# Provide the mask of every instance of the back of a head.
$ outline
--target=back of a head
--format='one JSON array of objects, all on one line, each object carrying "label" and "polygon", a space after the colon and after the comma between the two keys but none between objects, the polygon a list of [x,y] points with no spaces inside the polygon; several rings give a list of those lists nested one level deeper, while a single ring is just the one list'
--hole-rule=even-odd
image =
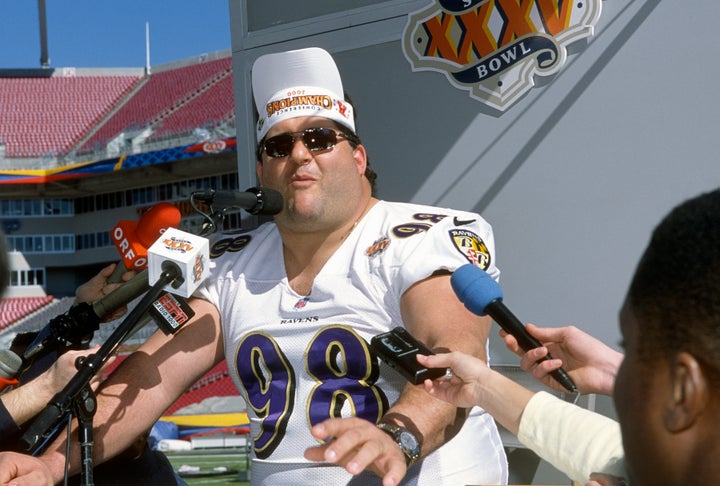
[{"label": "back of a head", "polygon": [[639,325],[641,357],[648,358],[657,357],[660,353],[667,356],[680,351],[686,351],[692,354],[712,370],[712,374],[720,379],[720,190],[715,190],[686,201],[672,210],[654,230],[649,244],[638,265],[628,293],[628,303]]}]

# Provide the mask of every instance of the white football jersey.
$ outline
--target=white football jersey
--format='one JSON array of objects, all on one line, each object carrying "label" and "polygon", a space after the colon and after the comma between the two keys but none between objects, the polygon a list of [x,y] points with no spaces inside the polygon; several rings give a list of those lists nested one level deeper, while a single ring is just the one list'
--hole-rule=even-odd
[{"label": "white football jersey", "polygon": [[[200,296],[212,302],[221,314],[226,358],[231,375],[248,405],[254,449],[252,484],[300,485],[337,484],[380,484],[380,480],[369,472],[354,478],[338,466],[310,462],[302,456],[306,448],[319,443],[310,433],[310,427],[328,418],[354,415],[377,423],[399,395],[407,380],[372,354],[369,344],[372,337],[401,325],[400,298],[409,287],[440,269],[451,271],[469,262],[480,266],[497,280],[499,273],[494,261],[494,244],[491,226],[475,213],[417,205],[379,201],[362,219],[315,277],[310,296],[299,295],[289,286],[284,266],[281,238],[274,223],[267,223],[250,232],[218,238],[211,248],[211,276],[200,290]],[[459,434],[451,441],[410,468],[404,483],[421,485],[500,484],[507,482],[507,463],[494,421],[483,410],[475,409]]]}]

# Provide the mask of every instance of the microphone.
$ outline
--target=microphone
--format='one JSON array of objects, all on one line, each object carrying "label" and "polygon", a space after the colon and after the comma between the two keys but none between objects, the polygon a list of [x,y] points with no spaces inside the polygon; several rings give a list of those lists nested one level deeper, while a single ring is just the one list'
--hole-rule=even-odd
[{"label": "microphone", "polygon": [[199,200],[209,205],[214,205],[226,208],[237,207],[245,210],[254,215],[272,215],[277,214],[283,210],[283,200],[282,196],[278,191],[267,188],[261,188],[253,187],[244,192],[236,191],[218,191],[211,189],[207,191],[202,191],[194,192],[191,197]]},{"label": "microphone", "polygon": [[209,242],[206,238],[179,230],[175,228],[169,228],[148,250],[148,281],[150,286],[154,286],[165,274],[169,274],[171,281],[162,289],[167,292],[178,294],[188,299],[209,274]]},{"label": "microphone", "polygon": [[6,387],[18,383],[18,380],[14,378],[22,367],[22,359],[15,353],[9,350],[0,350],[0,391]]},{"label": "microphone", "polygon": [[135,299],[149,289],[147,270],[143,270],[130,280],[122,285],[112,292],[93,303],[82,303],[72,306],[66,313],[55,317],[43,328],[35,339],[27,348],[22,356],[22,361],[27,365],[33,360],[59,349],[77,345],[99,328],[99,324],[103,318]]},{"label": "microphone", "polygon": [[111,283],[117,283],[121,281],[122,274],[129,270],[143,270],[147,265],[147,248],[163,234],[168,227],[177,227],[181,219],[181,212],[175,205],[166,202],[162,202],[155,205],[142,215],[138,221],[122,220],[111,230],[111,238],[122,258],[108,280]]},{"label": "microphone", "polygon": [[[520,347],[526,351],[543,345],[529,333],[521,322],[503,303],[503,294],[499,285],[483,270],[472,264],[465,264],[457,269],[451,276],[451,285],[460,301],[464,303],[465,307],[473,313],[480,316],[490,315],[505,331],[515,337]],[[557,380],[562,386],[571,392],[577,392],[577,387],[564,369],[560,368],[551,372],[551,376]],[[549,353],[541,360],[552,359]]]}]

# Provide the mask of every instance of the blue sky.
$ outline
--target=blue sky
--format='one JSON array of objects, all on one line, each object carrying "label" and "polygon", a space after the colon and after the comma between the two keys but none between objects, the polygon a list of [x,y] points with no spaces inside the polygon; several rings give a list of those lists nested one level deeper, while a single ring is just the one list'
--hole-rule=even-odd
[{"label": "blue sky", "polygon": [[[145,38],[145,24],[150,23],[150,64],[155,65],[230,48],[230,36],[228,0],[46,0],[48,47],[50,67],[144,67],[146,61]],[[39,68],[41,56],[38,5],[37,0],[5,0],[0,3],[0,68]]]}]

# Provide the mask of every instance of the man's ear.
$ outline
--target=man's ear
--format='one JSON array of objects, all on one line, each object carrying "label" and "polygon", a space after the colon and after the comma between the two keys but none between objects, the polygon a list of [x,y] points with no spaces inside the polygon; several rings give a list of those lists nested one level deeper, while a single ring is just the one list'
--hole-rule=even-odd
[{"label": "man's ear", "polygon": [[671,359],[670,366],[670,377],[671,396],[667,397],[664,415],[664,424],[667,430],[674,433],[681,432],[693,426],[698,420],[707,406],[709,398],[708,379],[699,363],[694,356],[686,352],[680,352]]},{"label": "man's ear", "polygon": [[353,150],[353,156],[356,162],[358,169],[358,173],[362,176],[365,172],[367,165],[367,154],[364,146],[361,144],[356,146]]}]

